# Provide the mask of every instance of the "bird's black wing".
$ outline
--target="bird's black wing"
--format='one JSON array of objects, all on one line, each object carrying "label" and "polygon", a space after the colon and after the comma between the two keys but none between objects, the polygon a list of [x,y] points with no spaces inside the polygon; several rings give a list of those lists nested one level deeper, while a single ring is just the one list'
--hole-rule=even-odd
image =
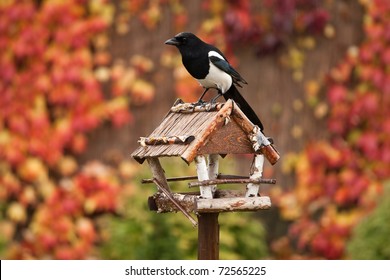
[{"label": "bird's black wing", "polygon": [[231,76],[233,80],[233,83],[241,87],[240,82],[246,84],[248,83],[241,77],[241,76],[227,61],[216,56],[209,56],[210,61],[218,68]]}]

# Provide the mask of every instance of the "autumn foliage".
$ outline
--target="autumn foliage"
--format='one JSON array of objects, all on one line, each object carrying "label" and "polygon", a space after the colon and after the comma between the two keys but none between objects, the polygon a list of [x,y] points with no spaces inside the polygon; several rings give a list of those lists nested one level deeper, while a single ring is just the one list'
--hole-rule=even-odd
[{"label": "autumn foliage", "polygon": [[[382,191],[383,182],[390,178],[390,121],[389,117],[390,99],[390,77],[388,71],[390,48],[390,2],[382,0],[364,1],[365,19],[363,27],[365,38],[360,46],[351,47],[342,62],[330,72],[326,85],[329,108],[328,127],[330,136],[328,141],[321,141],[308,144],[306,148],[296,159],[296,168],[297,182],[294,190],[287,194],[278,202],[285,216],[294,221],[289,231],[290,245],[294,243],[299,253],[307,257],[322,257],[332,259],[345,258],[345,245],[355,224],[373,209]],[[274,246],[282,252],[286,247]]]},{"label": "autumn foliage", "polygon": [[94,72],[96,53],[92,52],[93,40],[105,31],[109,23],[103,15],[104,1],[94,8],[95,1],[73,1],[4,1],[0,6],[0,93],[0,200],[3,217],[0,224],[2,241],[8,244],[8,258],[43,258],[74,259],[85,258],[98,240],[98,235],[94,220],[95,215],[108,212],[114,212],[117,206],[119,183],[113,174],[102,164],[92,163],[81,168],[74,157],[84,151],[87,145],[87,133],[105,122],[110,121],[119,125],[129,120],[129,114],[126,103],[121,106],[120,97],[114,96],[105,99],[100,84]]}]

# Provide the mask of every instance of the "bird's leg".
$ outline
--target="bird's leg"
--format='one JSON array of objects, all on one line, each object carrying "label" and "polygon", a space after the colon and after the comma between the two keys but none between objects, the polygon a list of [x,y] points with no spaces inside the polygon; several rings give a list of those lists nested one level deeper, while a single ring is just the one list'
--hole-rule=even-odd
[{"label": "bird's leg", "polygon": [[218,89],[218,94],[213,98],[212,98],[210,102],[211,104],[215,103],[217,99],[221,96],[222,96],[222,92],[219,90]]},{"label": "bird's leg", "polygon": [[196,105],[201,105],[205,103],[202,99],[209,89],[210,88],[206,88],[198,100],[195,104]]}]

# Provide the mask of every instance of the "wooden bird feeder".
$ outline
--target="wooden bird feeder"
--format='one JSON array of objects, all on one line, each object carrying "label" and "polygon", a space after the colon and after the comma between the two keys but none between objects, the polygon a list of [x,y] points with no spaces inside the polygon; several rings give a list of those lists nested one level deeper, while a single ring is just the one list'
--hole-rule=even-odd
[{"label": "wooden bird feeder", "polygon": [[[265,137],[258,127],[253,124],[244,114],[233,100],[229,100],[225,103],[220,103],[197,105],[186,103],[178,99],[158,127],[147,137],[141,137],[139,141],[140,146],[132,153],[132,157],[140,163],[147,161],[151,169],[153,179],[143,179],[142,183],[153,183],[157,186],[158,192],[148,199],[149,209],[161,213],[176,212],[181,211],[198,229],[198,259],[218,259],[219,251],[219,235],[218,214],[222,212],[245,211],[256,211],[271,208],[270,198],[259,194],[260,184],[275,184],[276,180],[262,178],[263,165],[265,157],[272,165],[276,163],[280,157],[269,138]],[[254,159],[248,176],[227,175],[218,173],[219,158],[229,154],[254,154]],[[159,160],[160,157],[171,157],[173,156],[180,157],[187,163],[195,162],[197,176],[167,178]],[[199,187],[199,192],[172,193],[168,182],[189,180],[189,187]],[[241,191],[233,190],[220,190],[216,187],[222,184],[246,184],[246,189]],[[193,212],[198,216],[198,223],[192,216]]]}]

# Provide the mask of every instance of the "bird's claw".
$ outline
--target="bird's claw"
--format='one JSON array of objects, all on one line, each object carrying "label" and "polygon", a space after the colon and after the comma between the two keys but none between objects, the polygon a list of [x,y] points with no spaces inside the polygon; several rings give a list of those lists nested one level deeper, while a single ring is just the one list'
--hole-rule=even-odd
[{"label": "bird's claw", "polygon": [[217,99],[221,96],[223,95],[219,93],[219,94],[210,100],[210,104],[212,104],[216,103]]},{"label": "bird's claw", "polygon": [[191,104],[195,107],[198,106],[203,106],[207,103],[201,99],[200,99],[196,102]]}]

